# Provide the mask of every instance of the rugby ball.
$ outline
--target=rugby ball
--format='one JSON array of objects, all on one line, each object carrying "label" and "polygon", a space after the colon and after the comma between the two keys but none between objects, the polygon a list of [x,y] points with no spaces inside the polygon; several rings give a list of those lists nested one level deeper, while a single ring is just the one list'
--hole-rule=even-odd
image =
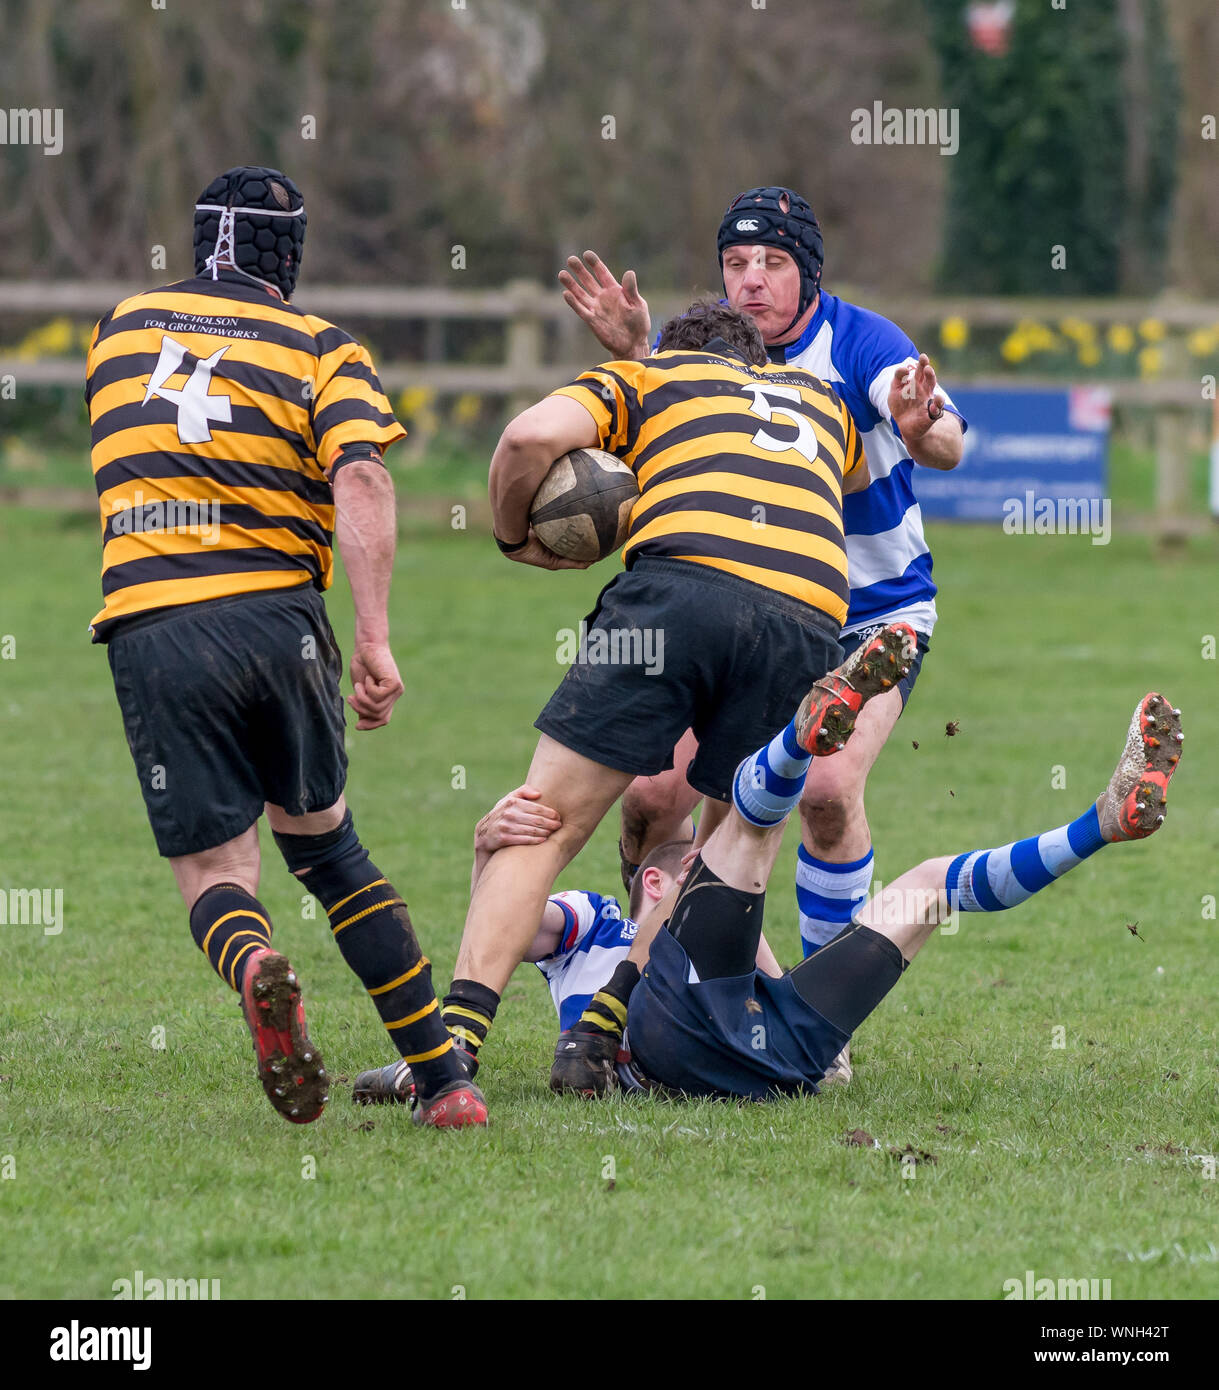
[{"label": "rugby ball", "polygon": [[530,524],[544,544],[553,552],[565,558],[589,564],[607,557],[626,542],[632,508],[640,495],[634,472],[614,455],[597,449],[578,449],[563,456],[554,463],[540,485],[530,506]]}]

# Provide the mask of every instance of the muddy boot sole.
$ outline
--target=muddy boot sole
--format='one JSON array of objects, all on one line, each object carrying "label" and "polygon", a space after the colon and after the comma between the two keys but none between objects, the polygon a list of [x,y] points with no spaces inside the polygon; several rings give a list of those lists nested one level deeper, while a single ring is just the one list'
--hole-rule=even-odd
[{"label": "muddy boot sole", "polygon": [[892,624],[884,628],[868,643],[838,668],[815,683],[801,704],[796,717],[797,742],[814,757],[829,756],[843,748],[854,731],[860,713],[869,700],[894,688],[907,672],[916,647],[916,636],[907,624]]},{"label": "muddy boot sole", "polygon": [[243,990],[243,1004],[258,1058],[258,1077],[273,1108],[291,1123],[306,1124],[318,1118],[327,1102],[329,1082],[319,1050],[313,1045],[306,1031],[299,982],[286,957],[270,951],[250,966]]}]

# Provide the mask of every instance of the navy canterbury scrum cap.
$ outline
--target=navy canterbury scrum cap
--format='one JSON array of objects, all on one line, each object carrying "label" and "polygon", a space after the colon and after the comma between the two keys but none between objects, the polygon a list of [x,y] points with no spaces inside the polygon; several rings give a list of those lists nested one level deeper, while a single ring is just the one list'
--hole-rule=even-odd
[{"label": "navy canterbury scrum cap", "polygon": [[231,261],[238,271],[259,283],[276,288],[286,301],[292,295],[298,276],[307,221],[301,193],[294,183],[279,170],[243,165],[229,170],[214,179],[201,193],[195,206],[194,229],[195,273],[200,276],[209,269],[217,279],[219,262]]},{"label": "navy canterbury scrum cap", "polygon": [[724,250],[731,245],[767,245],[779,248],[792,256],[801,272],[801,290],[799,306],[792,324],[803,314],[818,292],[824,256],[823,239],[817,220],[806,200],[792,190],[780,187],[759,187],[739,194],[727,208],[719,228],[716,247],[722,268]]}]

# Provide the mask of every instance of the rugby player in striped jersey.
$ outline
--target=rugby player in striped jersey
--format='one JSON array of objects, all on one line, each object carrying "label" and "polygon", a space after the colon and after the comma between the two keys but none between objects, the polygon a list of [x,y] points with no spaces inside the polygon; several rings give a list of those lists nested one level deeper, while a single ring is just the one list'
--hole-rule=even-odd
[{"label": "rugby player in striped jersey", "polygon": [[846,562],[841,526],[842,493],[867,484],[858,430],[830,387],[803,371],[768,363],[755,321],[723,305],[701,301],[665,326],[657,353],[643,361],[607,362],[553,393],[508,424],[491,463],[490,488],[497,541],[510,559],[549,569],[561,564],[528,527],[529,504],[554,459],[573,449],[597,446],[614,452],[634,470],[640,487],[624,552],[627,568],[603,590],[588,626],[590,647],[600,633],[616,649],[632,633],[663,637],[663,662],[576,660],[535,723],[541,734],[527,778],[560,817],[561,827],[542,845],[512,845],[496,854],[475,888],[443,1017],[474,1063],[509,978],[523,958],[554,881],[635,775],[656,775],[671,764],[673,746],[688,727],[701,736],[688,776],[709,800],[706,823],[729,806],[733,774],[741,759],[782,724],[812,681],[839,663],[838,631],[847,609]]},{"label": "rugby player in striped jersey", "polygon": [[[898,690],[870,705],[845,754],[814,765],[800,808],[801,836],[796,881],[802,950],[807,958],[842,930],[868,894],[873,868],[871,836],[863,802],[867,776],[910,695],[937,619],[931,559],[912,482],[914,465],[950,470],[961,460],[965,423],[940,385],[927,359],[894,323],[822,289],[823,240],[809,203],[789,188],[751,188],[734,199],[721,220],[717,243],[727,303],[755,318],[772,361],[799,366],[830,384],[843,399],[864,442],[871,479],[869,487],[843,500],[851,604],[842,629],[842,645],[849,654],[887,622],[908,622],[918,634],[918,652]],[[592,251],[571,259],[559,277],[568,303],[609,351],[624,359],[647,356],[650,318],[632,270],[619,283]],[[637,780],[622,797],[621,849],[624,883],[653,846],[693,832],[689,816],[701,798],[685,774],[699,745],[692,731],[680,739],[671,772]],[[845,1054],[833,1079],[850,1079],[849,1054]]]},{"label": "rugby player in striped jersey", "polygon": [[103,607],[93,621],[94,640],[106,644],[127,738],[159,852],[168,859],[188,910],[191,933],[222,980],[240,995],[265,1093],[287,1120],[303,1124],[320,1116],[330,1086],[317,1049],[307,1035],[298,976],[272,946],[270,917],[257,896],[260,871],[258,823],[265,812],[284,862],[323,907],[339,950],[362,982],[417,1083],[416,1120],[440,1128],[486,1123],[486,1106],[454,1051],[404,901],[368,858],[344,798],[347,765],[341,659],[320,593],[332,582],[336,534],[355,603],[355,642],[350,669],[359,731],[385,726],[403,686],[389,646],[387,603],[397,533],[393,489],[381,453],[406,434],[392,414],[367,351],[349,334],[291,304],[304,241],[305,205],[293,182],[275,169],[239,166],[211,182],[195,206],[195,277],[125,299],[97,325],[88,355],[86,395],[91,419],[93,467],[101,514]]}]

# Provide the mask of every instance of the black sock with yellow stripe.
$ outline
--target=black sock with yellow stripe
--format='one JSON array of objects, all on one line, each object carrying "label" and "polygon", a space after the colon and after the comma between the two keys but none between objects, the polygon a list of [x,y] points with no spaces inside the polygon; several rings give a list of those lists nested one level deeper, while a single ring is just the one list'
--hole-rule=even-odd
[{"label": "black sock with yellow stripe", "polygon": [[626,1023],[629,998],[640,977],[638,967],[628,959],[619,963],[609,982],[593,996],[571,1031],[600,1033],[621,1039]]},{"label": "black sock with yellow stripe", "polygon": [[419,1097],[426,1099],[451,1082],[464,1079],[465,1072],[442,1019],[432,985],[429,961],[422,954],[405,904],[370,859],[355,832],[349,811],[338,828],[321,836],[274,835],[288,866],[325,908],[333,935],[345,960],[365,986],[400,1055],[410,1065]]},{"label": "black sock with yellow stripe", "polygon": [[190,912],[190,928],[193,937],[223,981],[235,990],[240,991],[248,957],[257,949],[270,947],[271,928],[266,910],[260,902],[239,885],[227,882],[210,886],[200,895]]},{"label": "black sock with yellow stripe", "polygon": [[484,1042],[500,1002],[500,996],[493,990],[473,980],[454,979],[449,994],[444,998],[443,1018],[448,1030],[459,1046],[477,1062],[479,1050]]}]

